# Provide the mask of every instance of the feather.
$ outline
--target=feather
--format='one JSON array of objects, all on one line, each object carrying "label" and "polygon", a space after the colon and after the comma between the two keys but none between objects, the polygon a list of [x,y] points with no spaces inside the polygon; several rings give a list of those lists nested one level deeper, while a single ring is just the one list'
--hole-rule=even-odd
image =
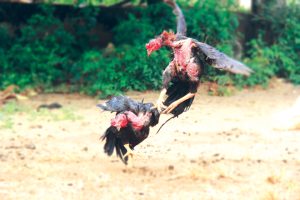
[{"label": "feather", "polygon": [[105,111],[118,112],[116,113],[121,112],[127,110],[129,105],[128,100],[128,98],[124,96],[115,96],[108,101],[102,104],[100,104],[96,105],[102,109],[103,110]]},{"label": "feather", "polygon": [[245,65],[242,63],[234,59],[219,51],[213,47],[207,44],[193,40],[197,46],[198,50],[203,53],[206,57],[204,61],[210,65],[221,70],[225,70],[236,74],[241,74],[247,76],[249,76],[253,71]]},{"label": "feather", "polygon": [[187,31],[187,28],[185,18],[182,12],[182,11],[178,5],[175,1],[176,0],[164,0],[166,4],[167,4],[173,8],[173,13],[176,15],[177,19],[177,33],[175,34],[180,35],[181,35],[185,36]]},{"label": "feather", "polygon": [[124,96],[117,96],[102,104],[98,105],[102,110],[107,111],[116,112],[115,118],[111,119],[113,120],[118,119],[119,116],[124,115],[128,121],[125,125],[118,129],[115,127],[114,123],[111,123],[111,126],[105,131],[104,135],[99,138],[105,140],[104,151],[108,156],[112,155],[115,149],[118,157],[127,165],[128,160],[128,156],[126,156],[127,150],[124,145],[128,145],[132,149],[148,137],[150,129],[149,127],[158,124],[160,114],[156,108],[152,108],[154,105],[151,103],[143,103],[143,100],[140,102],[133,100],[128,97]]},{"label": "feather", "polygon": [[104,152],[108,154],[110,156],[111,156],[114,150],[115,145],[116,135],[115,136],[116,129],[113,127],[111,127],[107,129],[103,137],[102,136],[103,140],[105,137],[106,141],[104,147]]},{"label": "feather", "polygon": [[129,98],[130,97],[124,96],[115,96],[108,101],[102,104],[101,104],[96,105],[103,110],[105,111],[109,111],[118,113],[128,111],[135,112],[133,113],[137,114],[140,112],[145,112],[150,111],[151,107],[153,107],[153,104],[151,103],[143,103],[143,99],[142,102],[138,102]]},{"label": "feather", "polygon": [[115,147],[116,145],[116,153],[117,155],[121,160],[124,164],[127,164],[128,158],[124,158],[124,156],[127,152],[127,151],[123,144],[122,145],[122,141],[119,139],[117,139],[116,142]]},{"label": "feather", "polygon": [[[168,106],[177,100],[181,98],[190,92],[190,86],[189,82],[177,80],[176,80],[174,81],[173,81],[171,86],[167,88],[167,93],[166,93],[168,97],[167,98],[163,103],[164,105]],[[178,105],[171,113],[175,116],[177,116],[188,110],[192,103],[194,99],[195,98],[190,98]]]}]

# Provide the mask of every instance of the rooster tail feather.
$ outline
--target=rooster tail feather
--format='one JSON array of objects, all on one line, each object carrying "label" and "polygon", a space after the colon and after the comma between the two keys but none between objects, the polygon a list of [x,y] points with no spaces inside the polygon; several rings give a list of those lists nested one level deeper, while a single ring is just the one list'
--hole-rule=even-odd
[{"label": "rooster tail feather", "polygon": [[102,140],[106,140],[104,146],[104,152],[109,156],[111,156],[114,150],[115,145],[117,137],[116,139],[116,131],[115,127],[109,127],[101,138]]},{"label": "rooster tail feather", "polygon": [[117,155],[121,160],[124,164],[127,164],[128,160],[128,157],[123,158],[125,157],[124,156],[127,152],[126,148],[124,146],[121,141],[121,140],[118,139],[116,142],[116,146],[115,144],[116,149],[116,153]]},{"label": "rooster tail feather", "polygon": [[[167,93],[168,97],[167,98],[164,102],[165,105],[168,106],[172,103],[184,96],[190,92],[190,86],[188,82],[180,81],[174,81],[172,85],[167,89]],[[189,109],[194,99],[194,97],[189,99],[188,99],[177,106],[171,113],[175,116],[177,116],[181,114]]]},{"label": "rooster tail feather", "polygon": [[124,155],[128,152],[127,151],[122,142],[120,138],[117,138],[117,129],[114,127],[109,127],[106,131],[100,138],[100,139],[105,140],[104,148],[104,152],[109,156],[110,156],[113,154],[115,148],[116,149],[116,153],[118,157],[122,160],[123,163],[127,164],[128,160],[128,159],[126,156],[124,159]]}]

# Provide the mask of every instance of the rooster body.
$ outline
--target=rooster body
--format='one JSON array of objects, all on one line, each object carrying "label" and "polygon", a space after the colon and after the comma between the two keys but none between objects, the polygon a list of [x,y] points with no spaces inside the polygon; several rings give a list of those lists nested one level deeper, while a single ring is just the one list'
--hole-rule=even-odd
[{"label": "rooster body", "polygon": [[138,102],[124,96],[117,96],[103,104],[98,105],[102,110],[114,112],[116,113],[115,117],[111,121],[110,126],[105,132],[103,136],[101,136],[102,140],[105,140],[104,151],[107,155],[111,156],[115,149],[118,157],[126,164],[128,163],[128,158],[135,146],[139,144],[147,138],[149,134],[151,126],[155,126],[159,121],[159,113],[157,109],[152,109],[153,105],[152,103],[148,103]]},{"label": "rooster body", "polygon": [[[173,8],[173,11],[177,18],[177,33],[163,31],[163,33],[154,39],[150,40],[146,45],[148,56],[154,51],[158,50],[163,46],[167,46],[172,49],[174,56],[173,60],[169,64],[163,73],[163,88],[157,103],[158,109],[164,111],[161,113],[171,113],[175,116],[179,115],[190,107],[192,103],[200,82],[200,77],[205,63],[222,70],[226,70],[238,74],[242,74],[248,76],[251,74],[252,70],[243,64],[231,58],[209,45],[198,41],[192,38],[186,37],[186,24],[184,16],[180,8],[174,0],[166,0],[164,1]],[[165,95],[167,95],[167,99],[163,100]]]}]

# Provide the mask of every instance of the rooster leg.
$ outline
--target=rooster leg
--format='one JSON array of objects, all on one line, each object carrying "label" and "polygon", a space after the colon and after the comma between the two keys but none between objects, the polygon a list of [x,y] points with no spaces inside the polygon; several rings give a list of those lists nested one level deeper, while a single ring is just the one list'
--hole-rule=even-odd
[{"label": "rooster leg", "polygon": [[125,144],[124,147],[126,148],[127,152],[125,155],[123,155],[124,160],[126,160],[126,156],[127,158],[127,165],[131,167],[133,166],[133,156],[139,158],[140,158],[142,157],[138,154],[134,153],[132,149],[130,148],[129,144]]},{"label": "rooster leg", "polygon": [[161,92],[159,97],[156,103],[156,106],[155,107],[159,110],[157,111],[162,112],[165,108],[166,110],[166,106],[163,104],[164,98],[166,94],[167,90],[165,89],[164,88]]},{"label": "rooster leg", "polygon": [[174,110],[178,105],[186,100],[191,98],[195,96],[195,93],[191,93],[191,92],[187,94],[174,102],[167,107],[162,113],[163,114],[168,114],[172,112],[172,110]]},{"label": "rooster leg", "polygon": [[133,156],[134,154],[132,150],[129,145],[130,144],[125,144],[124,147],[125,147],[127,151],[125,155],[123,155],[123,158],[126,158],[127,156],[127,162],[128,166],[133,166]]}]

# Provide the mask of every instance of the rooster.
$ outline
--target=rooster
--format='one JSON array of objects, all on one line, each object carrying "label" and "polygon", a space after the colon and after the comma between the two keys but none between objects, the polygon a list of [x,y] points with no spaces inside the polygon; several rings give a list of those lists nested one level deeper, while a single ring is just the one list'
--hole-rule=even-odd
[{"label": "rooster", "polygon": [[151,103],[138,102],[129,98],[125,96],[117,96],[102,104],[97,105],[104,111],[108,111],[116,113],[115,117],[111,121],[110,126],[101,137],[102,140],[105,140],[104,151],[108,156],[112,155],[115,148],[117,156],[126,164],[132,163],[129,158],[133,158],[133,148],[147,138],[149,134],[150,128],[158,124],[160,115],[157,109],[152,107],[155,106]]},{"label": "rooster", "polygon": [[[152,52],[157,50],[164,46],[169,46],[172,50],[174,55],[173,59],[166,68],[163,73],[163,86],[156,105],[159,111],[164,114],[172,113],[174,117],[179,115],[189,109],[193,101],[200,82],[200,77],[205,63],[221,70],[225,70],[234,73],[248,76],[251,74],[252,70],[240,62],[231,58],[209,45],[198,41],[192,38],[187,37],[186,34],[187,29],[186,26],[185,18],[180,8],[174,0],[163,0],[174,9],[173,11],[177,18],[177,33],[163,31],[161,35],[149,41],[146,46],[148,56],[150,56]],[[167,97],[164,101],[164,99],[167,94]]]}]

